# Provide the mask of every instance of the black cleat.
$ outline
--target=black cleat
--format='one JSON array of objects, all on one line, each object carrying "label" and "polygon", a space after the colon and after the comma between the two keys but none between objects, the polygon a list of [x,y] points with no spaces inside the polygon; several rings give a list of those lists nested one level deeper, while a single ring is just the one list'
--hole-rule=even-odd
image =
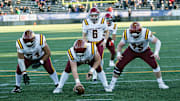
[{"label": "black cleat", "polygon": [[10,92],[13,93],[21,93],[22,92],[19,86],[15,86],[15,88]]}]

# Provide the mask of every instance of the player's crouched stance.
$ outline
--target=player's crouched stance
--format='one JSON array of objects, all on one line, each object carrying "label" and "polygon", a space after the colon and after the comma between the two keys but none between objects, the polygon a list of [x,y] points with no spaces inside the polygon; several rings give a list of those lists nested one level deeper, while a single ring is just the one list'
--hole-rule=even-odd
[{"label": "player's crouched stance", "polygon": [[79,86],[82,88],[83,88],[83,86],[80,81],[79,78],[77,70],[77,66],[81,65],[82,64],[88,64],[92,67],[89,71],[86,77],[87,80],[90,80],[92,76],[92,73],[96,70],[98,74],[98,76],[102,83],[106,92],[110,92],[113,90],[109,89],[108,88],[108,84],[106,78],[106,76],[104,72],[100,66],[101,60],[101,58],[96,48],[96,45],[92,43],[88,43],[83,40],[76,40],[73,47],[70,48],[67,53],[69,58],[69,61],[68,61],[65,69],[60,79],[58,87],[55,89],[54,89],[53,93],[61,93],[63,88],[64,84],[68,78],[70,72],[72,71],[73,76],[76,83],[75,87],[74,89]]},{"label": "player's crouched stance", "polygon": [[57,87],[58,83],[58,78],[55,70],[52,64],[50,57],[50,50],[46,42],[45,36],[44,36],[41,34],[36,34],[32,31],[31,30],[27,30],[23,33],[22,38],[21,38],[16,41],[17,52],[18,56],[18,63],[16,71],[16,86],[12,91],[12,93],[17,93],[21,92],[20,86],[22,77],[23,77],[23,82],[24,80],[25,85],[29,84],[29,79],[30,81],[28,74],[27,76],[26,70],[31,64],[32,66],[32,68],[37,68],[41,65],[43,65],[43,66],[50,75],[51,78],[54,82]]},{"label": "player's crouched stance", "polygon": [[[159,88],[164,89],[168,89],[169,87],[163,82],[160,70],[160,66],[157,63],[155,59],[155,58],[160,59],[159,54],[160,49],[161,45],[161,44],[160,40],[153,35],[152,34],[150,30],[145,28],[141,28],[140,24],[137,22],[133,22],[130,27],[129,29],[125,30],[123,34],[123,38],[121,40],[118,45],[118,49],[117,58],[119,60],[116,65],[114,69],[114,73],[110,84],[109,87],[112,89],[114,89],[115,85],[116,82],[118,77],[119,77],[123,70],[126,65],[131,61],[136,58],[140,58],[142,59],[153,68],[153,71],[157,79],[158,85],[159,83]],[[153,53],[149,47],[149,41],[155,44],[155,52]],[[122,48],[126,43],[129,43],[129,47],[125,50],[123,54],[121,54]]]}]

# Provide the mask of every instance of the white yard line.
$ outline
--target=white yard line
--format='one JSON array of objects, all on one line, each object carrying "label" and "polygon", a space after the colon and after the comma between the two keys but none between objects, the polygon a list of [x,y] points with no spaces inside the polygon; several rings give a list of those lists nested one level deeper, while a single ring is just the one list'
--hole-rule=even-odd
[{"label": "white yard line", "polygon": [[112,101],[112,99],[76,99],[76,101]]},{"label": "white yard line", "polygon": [[0,99],[8,98],[8,96],[0,96]]},{"label": "white yard line", "polygon": [[83,96],[113,96],[115,94],[82,94],[84,95],[80,95]]},{"label": "white yard line", "polygon": [[[116,82],[156,82],[156,79],[152,80],[122,80],[124,81],[119,80]],[[30,83],[30,85],[55,85],[52,83]],[[11,86],[15,85],[13,84],[6,83],[4,84],[0,84],[0,87]],[[168,82],[173,81],[180,81],[180,79],[172,79],[174,80],[170,79],[166,79],[163,81],[170,81]],[[92,84],[92,82],[80,82],[83,84]],[[75,84],[75,82],[67,82],[64,84]],[[97,84],[101,84],[101,82],[97,82]],[[24,84],[23,83],[23,85],[24,85]]]}]

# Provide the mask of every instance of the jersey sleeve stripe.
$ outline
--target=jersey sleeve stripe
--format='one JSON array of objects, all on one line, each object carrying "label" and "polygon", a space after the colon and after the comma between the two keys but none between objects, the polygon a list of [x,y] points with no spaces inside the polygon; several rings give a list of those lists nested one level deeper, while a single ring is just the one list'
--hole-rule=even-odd
[{"label": "jersey sleeve stripe", "polygon": [[21,44],[20,40],[18,40],[18,44],[21,49],[23,49],[22,42]]},{"label": "jersey sleeve stripe", "polygon": [[69,56],[70,56],[71,60],[75,60],[74,59],[70,50],[69,48],[68,52]]},{"label": "jersey sleeve stripe", "polygon": [[116,25],[115,23],[113,29],[116,29]]},{"label": "jersey sleeve stripe", "polygon": [[102,18],[101,24],[104,24],[104,18]]},{"label": "jersey sleeve stripe", "polygon": [[125,29],[124,34],[124,39],[127,40],[127,31]]},{"label": "jersey sleeve stripe", "polygon": [[86,19],[84,21],[87,26],[88,24],[88,23]]},{"label": "jersey sleeve stripe", "polygon": [[94,43],[91,43],[91,45],[92,55],[94,55]]},{"label": "jersey sleeve stripe", "polygon": [[40,38],[40,45],[43,45],[43,35],[41,33]]},{"label": "jersey sleeve stripe", "polygon": [[148,39],[149,29],[146,29],[145,39]]}]

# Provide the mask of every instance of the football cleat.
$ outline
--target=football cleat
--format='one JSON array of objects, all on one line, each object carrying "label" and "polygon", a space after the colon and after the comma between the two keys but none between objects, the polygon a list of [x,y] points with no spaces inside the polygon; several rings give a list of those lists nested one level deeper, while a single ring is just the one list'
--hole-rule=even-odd
[{"label": "football cleat", "polygon": [[168,89],[169,87],[164,83],[159,83],[159,88],[162,89]]},{"label": "football cleat", "polygon": [[110,60],[109,62],[109,66],[112,67],[114,67],[115,66],[114,61]]},{"label": "football cleat", "polygon": [[109,87],[104,87],[105,92],[112,92],[112,89],[108,86]]},{"label": "football cleat", "polygon": [[63,92],[62,88],[57,88],[59,87],[55,88],[53,92],[54,94],[58,93],[62,93]]},{"label": "football cleat", "polygon": [[21,93],[22,92],[19,86],[15,86],[15,88],[10,92],[13,93]]}]

